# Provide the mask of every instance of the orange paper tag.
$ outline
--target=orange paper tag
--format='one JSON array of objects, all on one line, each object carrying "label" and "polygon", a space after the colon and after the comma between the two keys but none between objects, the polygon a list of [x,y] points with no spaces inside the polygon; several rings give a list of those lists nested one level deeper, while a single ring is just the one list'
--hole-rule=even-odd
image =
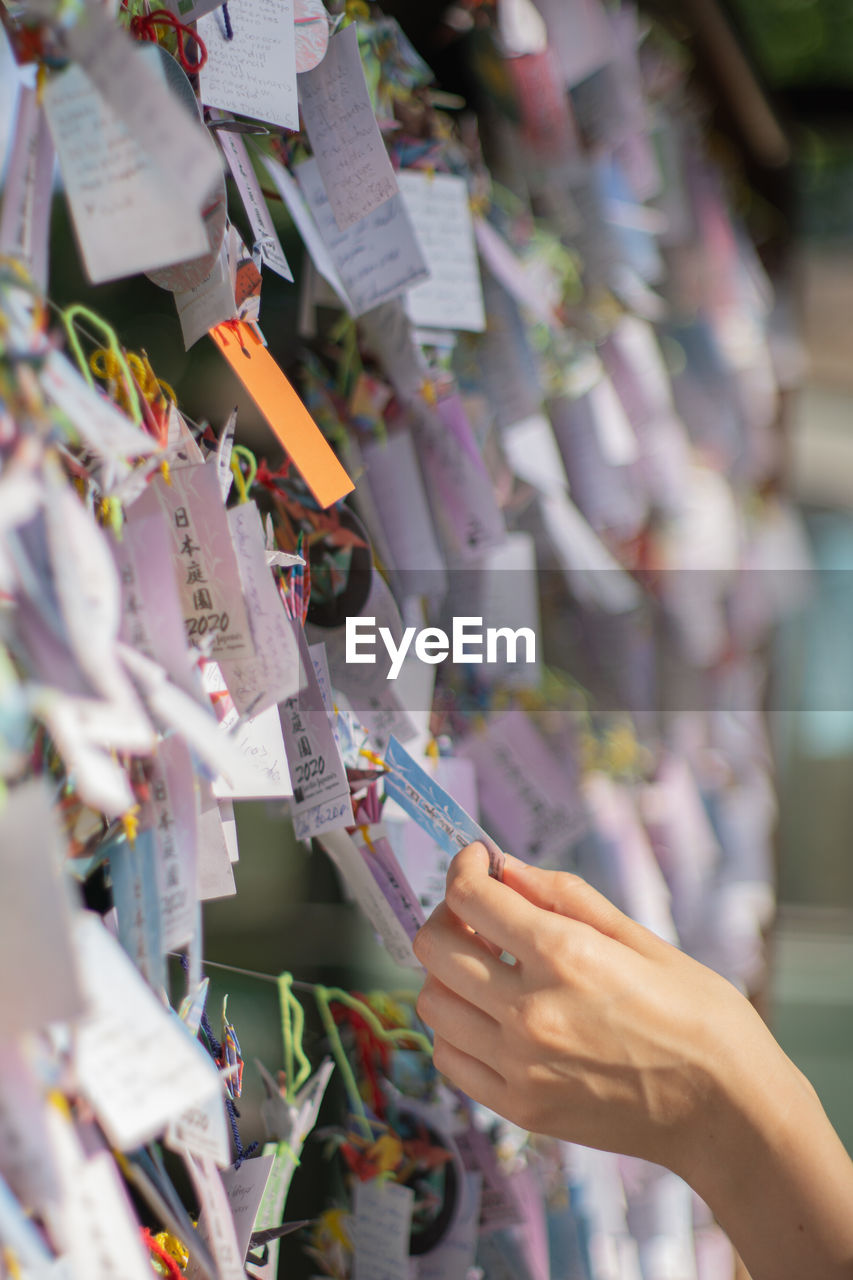
[{"label": "orange paper tag", "polygon": [[208,332],[254,400],[302,476],[320,507],[327,508],[353,490],[354,484],[284,374],[264,346],[251,326],[241,321],[220,324]]}]

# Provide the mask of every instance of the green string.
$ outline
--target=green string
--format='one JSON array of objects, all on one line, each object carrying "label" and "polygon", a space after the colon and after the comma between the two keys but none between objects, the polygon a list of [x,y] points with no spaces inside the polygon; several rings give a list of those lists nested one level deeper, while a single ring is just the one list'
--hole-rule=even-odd
[{"label": "green string", "polygon": [[75,302],[60,313],[68,342],[80,370],[90,388],[95,389],[95,383],[75,328],[75,320],[80,317],[101,333],[107,347],[114,355],[119,365],[127,388],[130,418],[136,426],[142,425],[142,414],[139,407],[136,389],[127,361],[118,341],[116,333],[107,322],[82,304]]},{"label": "green string", "polygon": [[351,1110],[367,1139],[372,1142],[373,1132],[367,1117],[352,1069],[346,1055],[337,1026],[330,1009],[330,998],[337,998],[337,988],[329,989],[318,984],[313,991],[322,1022],[328,1037],[334,1059],[343,1080],[349,1100]]},{"label": "green string", "polygon": [[[296,1093],[311,1075],[311,1064],[303,1049],[304,1011],[300,1003],[293,993],[292,986],[293,979],[290,973],[285,972],[280,975],[277,980],[281,1012],[286,1084],[286,1102],[290,1105],[295,1105]],[[294,1071],[294,1058],[298,1064],[298,1070]]]}]

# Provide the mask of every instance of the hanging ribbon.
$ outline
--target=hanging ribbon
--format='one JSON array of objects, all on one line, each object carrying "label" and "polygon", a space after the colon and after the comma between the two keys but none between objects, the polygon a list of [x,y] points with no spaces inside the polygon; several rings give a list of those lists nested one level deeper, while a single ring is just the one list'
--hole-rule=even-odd
[{"label": "hanging ribbon", "polygon": [[[205,44],[192,27],[182,23],[173,13],[164,9],[157,9],[150,13],[133,15],[130,24],[130,31],[138,40],[159,43],[158,28],[170,29],[175,35],[177,44],[177,57],[187,75],[195,75],[207,62],[207,52]],[[196,59],[191,62],[187,55],[185,42],[187,38],[195,44],[197,51]]]}]

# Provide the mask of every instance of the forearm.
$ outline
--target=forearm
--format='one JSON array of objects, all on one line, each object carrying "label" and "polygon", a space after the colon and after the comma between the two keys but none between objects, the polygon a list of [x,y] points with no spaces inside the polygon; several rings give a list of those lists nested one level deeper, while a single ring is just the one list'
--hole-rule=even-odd
[{"label": "forearm", "polygon": [[702,1118],[686,1178],[711,1207],[743,1259],[753,1280],[851,1280],[853,1276],[853,1165],[810,1084],[768,1035],[758,1052],[754,1044],[739,1045],[738,1060]]}]

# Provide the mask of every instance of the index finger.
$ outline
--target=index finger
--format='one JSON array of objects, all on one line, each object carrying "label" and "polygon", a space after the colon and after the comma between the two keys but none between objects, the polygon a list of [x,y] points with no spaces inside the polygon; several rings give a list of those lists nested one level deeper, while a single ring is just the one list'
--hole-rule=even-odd
[{"label": "index finger", "polygon": [[546,913],[507,885],[489,875],[489,854],[482,842],[474,842],[463,849],[453,859],[448,870],[445,900],[455,915],[484,938],[520,960],[534,952],[537,938],[541,938]]}]

